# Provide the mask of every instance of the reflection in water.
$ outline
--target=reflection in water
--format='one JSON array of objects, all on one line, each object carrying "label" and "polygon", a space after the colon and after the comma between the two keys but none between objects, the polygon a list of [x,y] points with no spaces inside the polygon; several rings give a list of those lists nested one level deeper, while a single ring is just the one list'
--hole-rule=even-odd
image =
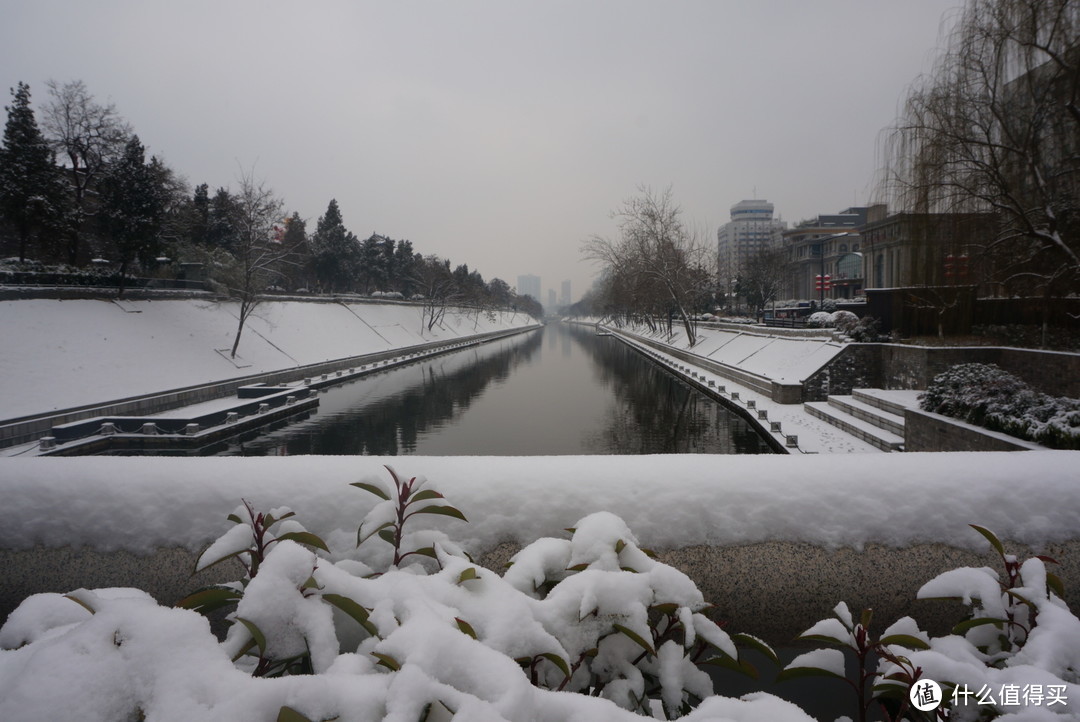
[{"label": "reflection in water", "polygon": [[762,453],[770,450],[748,423],[713,400],[693,390],[613,338],[596,337],[590,328],[551,324],[544,329],[377,374],[329,390],[321,398],[320,410],[311,418],[255,440],[231,445],[223,454],[448,455],[648,454],[655,453]]}]

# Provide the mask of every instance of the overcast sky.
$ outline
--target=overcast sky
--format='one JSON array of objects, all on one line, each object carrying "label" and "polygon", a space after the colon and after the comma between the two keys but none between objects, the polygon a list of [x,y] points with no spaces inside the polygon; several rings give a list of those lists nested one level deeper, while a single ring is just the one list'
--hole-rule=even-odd
[{"label": "overcast sky", "polygon": [[592,234],[613,235],[610,212],[641,185],[671,189],[690,223],[711,232],[728,220],[730,207],[743,198],[767,198],[788,223],[872,201],[879,133],[893,121],[906,87],[933,62],[943,21],[953,16],[959,0],[603,0],[425,2],[172,0],[0,0],[0,84],[30,83],[35,108],[48,100],[44,81],[81,79],[99,100],[113,102],[145,144],[193,185],[234,186],[241,168],[251,168],[313,227],[332,197],[338,199],[347,227],[362,238],[373,232],[413,241],[416,251],[438,254],[515,285],[520,274],[541,275],[544,292],[572,278],[575,301],[591,282],[595,269],[580,258],[580,243]]}]

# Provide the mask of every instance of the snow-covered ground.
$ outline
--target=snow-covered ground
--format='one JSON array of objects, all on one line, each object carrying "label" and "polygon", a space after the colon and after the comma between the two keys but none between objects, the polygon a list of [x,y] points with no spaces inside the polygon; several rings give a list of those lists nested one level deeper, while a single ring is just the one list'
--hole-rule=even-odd
[{"label": "snow-covered ground", "polygon": [[975,522],[994,529],[1001,537],[1032,545],[1080,538],[1080,452],[953,453],[949,454],[704,456],[693,455],[524,457],[220,457],[199,458],[107,457],[0,459],[0,495],[5,501],[5,522],[0,527],[0,548],[83,546],[145,552],[164,546],[183,546],[196,551],[228,527],[225,517],[244,497],[260,508],[289,505],[306,525],[346,556],[355,545],[356,528],[372,501],[348,485],[366,477],[385,477],[384,462],[404,475],[427,475],[469,519],[471,523],[435,520],[470,551],[484,551],[503,541],[527,543],[571,525],[588,512],[609,511],[624,519],[645,547],[677,548],[701,544],[728,545],[770,540],[804,542],[831,548],[879,543],[896,547],[931,541],[967,548],[976,542],[966,525]]},{"label": "snow-covered ground", "polygon": [[237,326],[235,303],[194,299],[133,301],[32,299],[0,302],[0,420],[109,401],[425,343],[532,324],[536,322],[523,314],[502,313],[492,322],[484,313],[448,312],[442,324],[427,332],[420,305],[268,302],[261,305],[246,325],[235,360],[228,358]]},{"label": "snow-covered ground", "polygon": [[[252,533],[224,519],[245,498],[257,511],[288,505],[304,528],[324,538],[330,550],[317,555],[288,540],[274,545],[235,609],[239,621],[220,644],[204,619],[189,611],[162,607],[138,590],[75,591],[73,600],[53,593],[31,597],[0,630],[0,715],[4,720],[74,719],[221,720],[328,719],[371,721],[454,720],[630,720],[650,677],[662,687],[647,708],[663,720],[689,695],[706,698],[687,721],[809,722],[802,709],[765,693],[753,693],[740,699],[711,696],[712,681],[686,660],[691,650],[671,639],[651,650],[647,607],[670,604],[688,634],[738,655],[731,637],[706,618],[702,596],[681,571],[648,559],[638,548],[792,540],[833,547],[938,541],[962,547],[987,546],[966,524],[975,519],[1005,538],[1037,546],[1080,536],[1080,486],[1075,483],[1080,452],[723,457],[689,455],[636,457],[154,458],[0,459],[0,493],[6,501],[0,548],[77,545],[137,551],[178,544],[197,550],[224,533],[222,554],[250,541]],[[1015,689],[1017,701],[994,707],[1018,720],[1073,719],[1080,690],[1071,671],[1080,663],[1080,622],[1045,588],[1043,563],[1034,559],[1024,564],[1025,596],[1039,606],[1039,625],[1023,648],[991,666],[973,646],[984,625],[962,636],[929,639],[909,618],[891,626],[891,633],[908,635],[894,647],[934,678],[999,693]],[[389,504],[350,483],[387,487],[386,462],[404,479],[423,474],[470,522],[441,515],[424,515],[440,531],[441,569],[426,573],[391,569],[375,579],[366,577],[382,557],[357,544],[357,527],[377,528]],[[924,596],[967,596],[986,616],[1012,605],[988,570],[962,569],[925,587]],[[506,540],[528,544],[505,575],[448,554],[459,545],[475,551]],[[248,647],[270,660],[309,652],[313,674],[262,680],[250,676],[256,660],[241,654]],[[568,691],[604,681],[603,698],[561,690],[566,670],[577,664]],[[846,641],[852,618],[840,607],[828,635]],[[838,652],[799,658],[835,670]],[[545,597],[534,586],[553,574],[560,582]],[[536,686],[516,660],[531,659]],[[920,639],[931,648],[921,652],[903,650]],[[973,698],[966,713],[982,711]],[[559,530],[577,528],[568,541]]]}]

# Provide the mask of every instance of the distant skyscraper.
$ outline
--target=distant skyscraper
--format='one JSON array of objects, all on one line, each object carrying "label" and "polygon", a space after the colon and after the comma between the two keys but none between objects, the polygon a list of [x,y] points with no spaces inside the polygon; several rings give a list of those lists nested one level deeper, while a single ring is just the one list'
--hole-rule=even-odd
[{"label": "distant skyscraper", "polygon": [[572,302],[571,297],[571,280],[564,280],[561,284],[561,292],[559,301],[560,305],[567,306],[571,305]]},{"label": "distant skyscraper", "polygon": [[787,223],[773,218],[774,205],[766,200],[743,200],[730,208],[731,221],[722,226],[718,231],[718,261],[722,287],[732,292],[731,286],[746,261],[761,249],[780,245],[783,231]]},{"label": "distant skyscraper", "polygon": [[533,275],[522,275],[518,277],[517,293],[522,296],[526,295],[530,296],[539,303],[541,303],[541,278]]}]

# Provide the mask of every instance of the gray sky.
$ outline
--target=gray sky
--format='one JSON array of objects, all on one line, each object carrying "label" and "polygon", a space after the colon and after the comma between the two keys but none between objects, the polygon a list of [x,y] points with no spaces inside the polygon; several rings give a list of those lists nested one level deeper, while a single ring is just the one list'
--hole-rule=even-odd
[{"label": "gray sky", "polygon": [[934,59],[944,18],[961,0],[567,0],[434,2],[150,0],[0,0],[0,86],[29,82],[35,109],[47,100],[45,81],[81,79],[99,100],[113,102],[147,146],[194,185],[235,186],[240,169],[252,168],[314,227],[332,197],[338,199],[347,226],[362,238],[374,231],[402,240],[515,285],[520,274],[541,275],[544,292],[572,278],[575,301],[587,287],[596,269],[580,259],[579,244],[593,234],[614,235],[610,213],[641,184],[671,189],[690,223],[711,232],[728,220],[730,206],[747,197],[766,197],[788,223],[872,201],[879,132],[893,121],[905,89]]}]

